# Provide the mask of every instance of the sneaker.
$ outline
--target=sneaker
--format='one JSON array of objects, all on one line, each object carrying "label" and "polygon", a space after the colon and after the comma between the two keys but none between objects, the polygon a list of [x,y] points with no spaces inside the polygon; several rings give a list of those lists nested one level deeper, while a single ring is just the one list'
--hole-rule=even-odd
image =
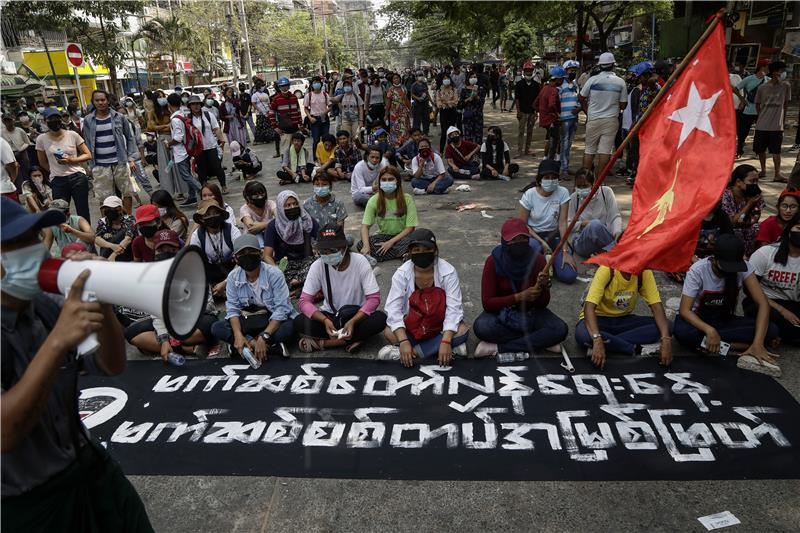
[{"label": "sneaker", "polygon": [[504,176],[506,175],[499,174],[498,177],[499,180],[505,181],[507,182],[511,180],[512,179],[508,176]]},{"label": "sneaker", "polygon": [[453,354],[461,357],[465,357],[467,356],[467,352],[466,343],[463,343],[451,349]]},{"label": "sneaker", "polygon": [[496,355],[498,352],[498,345],[494,343],[489,343],[482,340],[477,346],[474,353],[474,357],[478,358],[492,356]]},{"label": "sneaker", "polygon": [[424,189],[417,188],[413,188],[413,194],[416,195],[426,195],[427,193],[428,192]]},{"label": "sneaker", "polygon": [[379,350],[377,357],[378,360],[394,361],[400,359],[400,350],[398,346],[392,345],[386,345]]},{"label": "sneaker", "polygon": [[189,198],[184,202],[180,204],[179,203],[179,207],[189,207],[194,206],[198,203],[197,202],[196,198]]},{"label": "sneaker", "polygon": [[366,258],[372,268],[374,269],[377,267],[378,263],[377,259],[370,255],[365,255],[364,257]]},{"label": "sneaker", "polygon": [[652,344],[644,344],[640,346],[640,356],[652,356],[659,355],[661,347],[660,343],[654,343]]},{"label": "sneaker", "polygon": [[781,377],[781,370],[779,366],[765,361],[761,362],[753,356],[747,355],[743,355],[738,358],[737,363],[738,368],[768,375],[774,377]]}]

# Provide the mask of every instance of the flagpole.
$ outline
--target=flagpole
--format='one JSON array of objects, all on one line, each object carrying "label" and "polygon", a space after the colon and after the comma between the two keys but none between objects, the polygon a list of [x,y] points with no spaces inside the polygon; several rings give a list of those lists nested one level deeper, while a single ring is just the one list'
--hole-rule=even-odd
[{"label": "flagpole", "polygon": [[547,262],[545,272],[549,272],[558,254],[562,250],[581,215],[606,178],[614,164],[621,156],[625,148],[637,133],[647,118],[671,87],[674,80],[683,72],[695,55],[698,50],[711,34],[726,13],[726,9],[722,8],[715,15],[708,27],[674,71],[657,94],[645,112],[628,133],[595,180],[592,188],[589,194],[580,205],[566,231]]}]

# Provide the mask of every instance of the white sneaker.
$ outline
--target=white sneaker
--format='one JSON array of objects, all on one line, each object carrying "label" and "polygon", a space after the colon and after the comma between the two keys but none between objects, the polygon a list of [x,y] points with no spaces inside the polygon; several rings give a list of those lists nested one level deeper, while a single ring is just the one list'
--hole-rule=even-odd
[{"label": "white sneaker", "polygon": [[377,357],[377,359],[382,360],[391,361],[400,359],[400,350],[398,346],[392,345],[386,345],[379,350]]},{"label": "white sneaker", "polygon": [[465,357],[467,356],[467,352],[466,343],[463,343],[451,349],[453,354],[461,357]]},{"label": "white sneaker", "polygon": [[498,351],[498,345],[494,343],[489,343],[481,340],[477,346],[474,353],[474,357],[478,358],[485,357],[493,356],[497,355]]},{"label": "white sneaker", "polygon": [[427,194],[427,191],[424,189],[417,188],[413,188],[413,194],[416,195],[423,195]]},{"label": "white sneaker", "polygon": [[661,347],[660,343],[655,343],[651,344],[645,344],[641,345],[641,349],[640,356],[652,356],[659,355]]}]

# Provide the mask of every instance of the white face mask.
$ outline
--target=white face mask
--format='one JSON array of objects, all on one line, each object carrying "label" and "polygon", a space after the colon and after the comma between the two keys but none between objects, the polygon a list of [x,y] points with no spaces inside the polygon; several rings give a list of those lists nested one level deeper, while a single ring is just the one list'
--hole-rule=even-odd
[{"label": "white face mask", "polygon": [[451,80],[449,79],[444,79],[443,78],[442,83],[445,86],[449,86],[451,84]]},{"label": "white face mask", "polygon": [[542,189],[546,192],[554,192],[558,188],[559,180],[557,179],[541,179],[541,185]]},{"label": "white face mask", "polygon": [[469,81],[470,85],[475,85],[477,82],[478,81],[477,78],[470,78]]},{"label": "white face mask", "polygon": [[533,79],[533,75],[531,74],[524,74],[523,77],[527,80],[531,80]]},{"label": "white face mask", "polygon": [[589,194],[591,190],[591,188],[576,188],[575,191],[577,197],[579,201],[581,201],[586,198]]},{"label": "white face mask", "polygon": [[44,260],[49,256],[49,252],[40,241],[36,243],[16,250],[4,252],[1,259],[5,274],[2,280],[2,291],[20,300],[29,301],[42,292],[38,282],[38,272]]},{"label": "white face mask", "polygon": [[787,75],[786,71],[783,71],[780,75],[779,79],[782,81],[787,79]]}]

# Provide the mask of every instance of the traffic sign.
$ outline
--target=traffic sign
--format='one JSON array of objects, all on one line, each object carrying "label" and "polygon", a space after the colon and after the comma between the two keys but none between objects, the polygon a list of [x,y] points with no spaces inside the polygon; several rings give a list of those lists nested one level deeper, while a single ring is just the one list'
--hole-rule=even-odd
[{"label": "traffic sign", "polygon": [[84,66],[84,54],[81,45],[77,43],[67,43],[66,50],[67,59],[70,65],[76,68]]}]

